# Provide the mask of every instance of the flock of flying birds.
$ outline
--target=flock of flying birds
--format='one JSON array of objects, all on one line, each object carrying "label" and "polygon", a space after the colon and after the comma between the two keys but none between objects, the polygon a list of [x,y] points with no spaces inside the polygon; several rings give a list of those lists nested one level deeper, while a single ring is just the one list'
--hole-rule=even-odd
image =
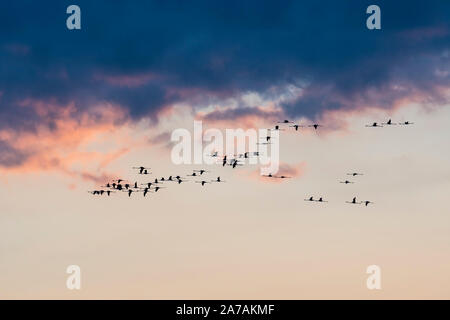
[{"label": "flock of flying birds", "polygon": [[375,122],[369,125],[366,125],[366,127],[380,127],[396,125],[405,125],[403,126],[413,125],[414,123],[408,121],[397,123],[393,123],[391,119],[389,119],[386,123],[382,123],[380,124],[377,122]]},{"label": "flock of flying birds", "polygon": [[[142,193],[145,198],[150,193],[155,193],[162,189],[165,189],[169,183],[179,184],[191,181],[193,181],[203,186],[207,184],[222,183],[226,182],[219,176],[213,179],[207,179],[205,173],[211,172],[203,168],[198,170],[194,170],[189,174],[183,176],[179,175],[171,175],[167,177],[156,178],[152,179],[148,182],[143,183],[139,183],[136,181],[133,183],[120,178],[107,183],[98,190],[88,191],[90,194],[102,196],[103,195],[109,196],[113,193],[120,192],[128,193],[128,197],[130,197],[135,193]],[[247,159],[254,156],[259,156],[259,152],[246,152],[243,154],[238,154],[231,158],[226,155],[218,161],[223,166],[230,165],[233,169],[239,166],[243,166],[242,159]],[[137,170],[137,173],[144,176],[152,174],[149,167],[140,166],[138,167],[133,167],[133,169]],[[217,159],[219,156],[218,152],[214,152],[210,156]],[[195,180],[190,180],[191,178]]]},{"label": "flock of flying birds", "polygon": [[[224,183],[220,176],[212,180],[207,180],[204,175],[204,174],[210,171],[203,169],[193,171],[192,173],[185,176],[176,175],[152,179],[150,182],[140,183],[136,182],[132,183],[123,179],[117,179],[107,183],[106,185],[102,186],[100,190],[88,191],[94,195],[106,195],[110,197],[111,193],[122,192],[127,193],[129,198],[136,193],[142,193],[145,198],[150,193],[155,193],[162,189],[166,189],[167,184],[164,183],[170,183],[179,184],[191,181],[187,179],[188,176],[201,179],[194,182],[203,185],[211,183]],[[139,175],[151,175],[150,168],[142,166],[138,167],[133,167],[133,169],[137,170]]]},{"label": "flock of flying birds", "polygon": [[[367,200],[361,201],[357,201],[357,199],[356,197],[352,197],[354,198],[350,201],[346,201],[346,203],[351,204],[363,204],[366,206],[370,205],[368,204],[373,204],[374,202]],[[313,196],[309,197],[303,201],[316,202],[322,203],[329,202],[322,199],[324,198],[320,197],[319,199],[315,200]],[[347,175],[354,177],[364,175],[361,173],[354,172],[352,173],[347,173]],[[343,181],[339,181],[339,183],[344,184],[352,184],[356,182],[345,180]]]},{"label": "flock of flying birds", "polygon": [[[98,190],[88,191],[90,194],[101,196],[105,195],[109,196],[113,193],[117,193],[121,192],[125,193],[130,197],[136,193],[142,193],[145,198],[150,193],[155,193],[162,189],[165,189],[168,183],[180,184],[191,181],[188,177],[196,179],[195,182],[203,186],[207,184],[222,183],[226,182],[219,176],[214,179],[207,179],[204,174],[210,171],[203,169],[198,169],[185,176],[177,175],[171,175],[167,177],[155,178],[149,182],[139,183],[136,181],[133,183],[120,178],[107,183]],[[230,156],[224,155],[220,157],[217,151],[211,154],[209,157],[218,158],[217,162],[223,166],[229,165],[234,169],[238,166],[243,166],[243,160],[252,157],[260,157],[260,151],[246,152],[241,154]],[[308,127],[314,128],[314,130],[318,130],[322,125],[316,123],[308,125],[301,125],[289,120],[284,120],[278,122],[273,129],[268,129],[268,131],[282,131],[286,129],[281,128],[280,124],[287,125],[297,131],[301,128]],[[386,123],[381,123],[375,122],[370,125],[366,125],[366,127],[379,127],[397,125],[411,125],[414,123],[407,121],[399,123],[393,123],[390,118]],[[140,166],[132,168],[137,170],[138,174],[144,176],[152,174],[149,167]],[[368,200],[358,201],[355,196],[351,201],[345,201],[349,204],[363,204],[367,206],[374,203]],[[316,199],[312,196],[304,200],[310,202],[324,203],[328,202],[321,197]],[[262,175],[267,178],[282,179],[287,179],[292,177],[281,175],[267,174],[269,175]],[[271,144],[271,136],[268,135],[262,139],[265,141],[257,144]],[[364,175],[361,173],[354,172],[346,174],[353,177]],[[355,183],[353,181],[346,180],[338,182],[346,185]]]}]

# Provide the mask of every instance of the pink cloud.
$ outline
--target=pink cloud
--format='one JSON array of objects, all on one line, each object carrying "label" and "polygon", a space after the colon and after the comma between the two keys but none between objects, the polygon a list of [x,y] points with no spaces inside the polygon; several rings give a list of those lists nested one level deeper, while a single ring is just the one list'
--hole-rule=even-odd
[{"label": "pink cloud", "polygon": [[0,167],[0,172],[20,174],[44,171],[56,171],[75,178],[92,181],[96,183],[103,182],[115,175],[106,173],[105,169],[112,162],[128,152],[131,148],[122,146],[131,144],[123,136],[117,135],[114,140],[116,144],[112,150],[98,151],[87,150],[86,146],[94,142],[102,143],[106,137],[113,135],[120,130],[121,126],[125,124],[126,114],[121,108],[109,105],[98,106],[88,111],[79,112],[73,103],[63,106],[41,101],[24,100],[20,106],[31,108],[42,118],[51,118],[52,127],[49,127],[45,121],[33,131],[23,131],[12,129],[6,129],[0,130],[0,141],[9,145],[19,154],[24,154],[20,162],[10,164],[6,167]]},{"label": "pink cloud", "polygon": [[262,107],[230,108],[224,109],[216,108],[212,111],[206,112],[198,112],[196,115],[196,120],[200,120],[205,122],[209,125],[219,128],[241,128],[245,129],[252,128],[259,128],[272,127],[272,125],[281,119],[283,114],[280,110],[271,106],[269,107]]},{"label": "pink cloud", "polygon": [[295,164],[290,164],[281,162],[280,165],[279,170],[276,176],[281,176],[292,177],[288,179],[271,178],[262,176],[259,169],[252,171],[247,175],[245,177],[255,180],[270,183],[279,183],[284,182],[287,180],[298,178],[302,177],[305,172],[306,168],[306,162],[302,162]]}]

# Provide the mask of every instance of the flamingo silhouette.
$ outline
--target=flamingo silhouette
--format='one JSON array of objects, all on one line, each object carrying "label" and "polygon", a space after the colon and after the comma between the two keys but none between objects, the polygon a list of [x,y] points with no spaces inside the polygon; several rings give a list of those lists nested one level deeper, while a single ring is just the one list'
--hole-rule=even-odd
[{"label": "flamingo silhouette", "polygon": [[347,175],[350,175],[354,177],[360,175],[364,175],[361,173],[354,172],[352,173],[347,173]]},{"label": "flamingo silhouette", "polygon": [[312,127],[316,130],[319,128],[317,127],[322,127],[322,125],[318,124],[312,124],[314,125],[310,125],[307,127]]},{"label": "flamingo silhouette", "polygon": [[356,197],[354,197],[350,203],[350,201],[346,201],[346,203],[353,204],[361,204],[361,202],[357,202],[356,199]]},{"label": "flamingo silhouette", "polygon": [[148,174],[148,171],[147,170],[151,168],[147,168],[143,166],[138,166],[140,167],[133,167],[133,169],[137,169],[139,170],[139,174]]},{"label": "flamingo silhouette", "polygon": [[373,127],[371,128],[376,127],[379,128],[377,127],[382,127],[384,126],[380,125],[376,122],[375,122],[371,125],[366,125],[366,127]]},{"label": "flamingo silhouette", "polygon": [[396,125],[396,123],[393,123],[391,119],[390,119],[385,123],[382,124],[384,125],[388,125],[388,126],[392,125]]},{"label": "flamingo silhouette", "polygon": [[143,184],[141,185],[146,185],[147,188],[150,189],[152,184],[154,183],[151,182],[147,182],[149,183]]},{"label": "flamingo silhouette", "polygon": [[297,124],[295,124],[288,127],[292,127],[295,128],[295,129],[297,132],[300,127],[304,127],[304,126]]},{"label": "flamingo silhouette", "polygon": [[292,121],[286,120],[282,120],[284,121],[280,121],[276,123],[281,123],[285,124],[292,123]]}]

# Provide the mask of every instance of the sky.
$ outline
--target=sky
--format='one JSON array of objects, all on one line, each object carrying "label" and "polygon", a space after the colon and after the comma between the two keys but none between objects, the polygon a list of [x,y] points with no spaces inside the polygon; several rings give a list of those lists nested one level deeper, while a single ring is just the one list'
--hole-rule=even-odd
[{"label": "sky", "polygon": [[[366,29],[366,8],[373,3],[366,1],[194,1],[150,1],[135,3],[103,1],[75,1],[81,9],[81,30],[66,29],[66,8],[74,2],[22,1],[0,3],[0,299],[392,299],[450,299],[450,206],[447,201],[450,184],[449,152],[450,88],[450,3],[443,1],[376,1],[381,10],[381,30]],[[318,131],[307,127],[296,131],[286,126],[279,136],[281,172],[291,179],[270,179],[259,176],[259,166],[246,164],[235,169],[218,165],[174,165],[171,156],[171,132],[182,127],[192,132],[194,121],[202,121],[204,129],[268,129],[284,118],[305,125],[320,123]],[[191,173],[193,169],[206,168],[210,179],[220,175],[227,183],[202,186],[193,182],[170,186],[145,198],[141,194],[95,197],[88,193],[117,178],[146,182],[132,167],[142,165],[152,167],[151,178]],[[82,273],[82,290],[66,289],[67,265],[79,265]],[[378,264],[382,275],[382,290],[366,289],[366,267]],[[390,119],[397,123],[411,120],[414,125],[366,128],[374,122],[383,123]],[[352,171],[364,172],[349,185],[339,184]],[[346,204],[354,197],[374,202],[366,207]],[[328,203],[304,202],[309,196],[324,197]]]}]

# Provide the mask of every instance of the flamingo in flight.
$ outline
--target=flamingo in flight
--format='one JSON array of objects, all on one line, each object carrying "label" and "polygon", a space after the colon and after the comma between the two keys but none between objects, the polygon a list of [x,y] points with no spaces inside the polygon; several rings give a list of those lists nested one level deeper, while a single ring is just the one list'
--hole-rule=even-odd
[{"label": "flamingo in flight", "polygon": [[366,127],[376,128],[375,127],[377,128],[382,127],[384,126],[380,125],[376,122],[374,122],[374,123],[370,125],[366,125]]},{"label": "flamingo in flight", "polygon": [[141,185],[145,185],[146,187],[146,188],[150,189],[152,184],[154,183],[151,182],[146,183]]},{"label": "flamingo in flight", "polygon": [[273,131],[271,130],[276,131],[284,131],[284,129],[280,129],[280,126],[279,125],[275,125],[274,129],[266,129],[269,131]]},{"label": "flamingo in flight", "polygon": [[245,159],[249,158],[249,154],[251,153],[248,152],[243,153],[245,154],[238,154],[237,156],[240,158],[245,158]]},{"label": "flamingo in flight", "polygon": [[279,121],[276,123],[284,123],[282,124],[294,123],[292,121],[286,120],[282,120],[284,121]]},{"label": "flamingo in flight", "polygon": [[394,124],[390,118],[386,123],[383,123],[383,125],[387,125],[388,126],[393,125],[397,125],[395,122]]},{"label": "flamingo in flight", "polygon": [[206,172],[210,172],[204,169],[199,169],[201,170],[193,170],[199,173],[201,175]]},{"label": "flamingo in flight", "polygon": [[353,176],[364,175],[362,173],[352,172],[354,173],[348,173],[346,174],[352,176],[355,177]]},{"label": "flamingo in flight", "polygon": [[357,202],[356,197],[355,197],[351,200],[353,201],[346,201],[346,203],[353,204],[361,204],[361,202]]},{"label": "flamingo in flight", "polygon": [[297,132],[300,127],[304,127],[304,126],[297,124],[295,124],[288,127],[292,127],[295,128],[295,129]]},{"label": "flamingo in flight", "polygon": [[237,162],[239,161],[235,159],[233,159],[230,164],[230,167],[231,165],[233,169],[237,167],[235,166],[241,165],[239,166],[243,165]]},{"label": "flamingo in flight", "polygon": [[322,127],[322,125],[318,124],[312,124],[314,125],[310,125],[307,127],[312,127],[316,130],[319,128],[317,127]]},{"label": "flamingo in flight", "polygon": [[139,170],[139,174],[148,174],[148,170],[151,169],[143,166],[138,166],[140,167],[133,167],[133,169],[137,169]]}]

